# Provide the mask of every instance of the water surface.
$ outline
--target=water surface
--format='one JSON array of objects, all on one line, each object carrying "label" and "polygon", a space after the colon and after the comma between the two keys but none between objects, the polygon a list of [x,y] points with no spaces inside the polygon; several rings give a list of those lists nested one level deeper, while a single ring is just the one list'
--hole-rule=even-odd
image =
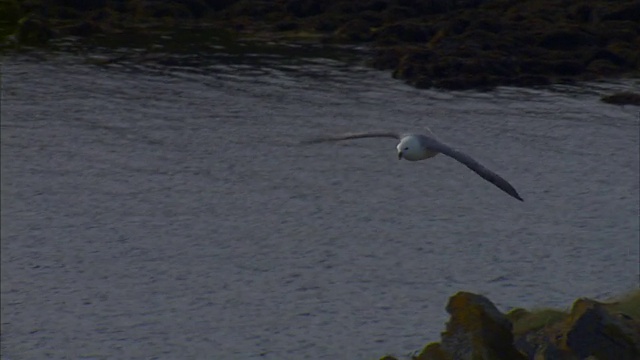
[{"label": "water surface", "polygon": [[[514,307],[551,306],[565,308],[580,295],[604,299],[635,287],[638,279],[639,127],[638,108],[599,103],[600,94],[634,88],[636,80],[539,89],[502,88],[490,93],[416,90],[349,57],[327,58],[322,48],[276,47],[259,51],[214,47],[206,53],[140,55],[108,65],[96,65],[79,55],[7,56],[2,63],[2,355],[8,359],[79,358],[156,358],[375,359],[389,352],[403,357],[438,338],[447,318],[444,307],[449,296],[462,290],[485,294],[504,311]],[[335,144],[297,146],[297,139],[335,132],[372,129],[419,130],[426,126],[511,181],[526,202],[514,200],[458,163],[443,156],[417,163],[397,160],[394,140],[371,139]],[[136,49],[97,49],[93,53],[110,58]]]}]

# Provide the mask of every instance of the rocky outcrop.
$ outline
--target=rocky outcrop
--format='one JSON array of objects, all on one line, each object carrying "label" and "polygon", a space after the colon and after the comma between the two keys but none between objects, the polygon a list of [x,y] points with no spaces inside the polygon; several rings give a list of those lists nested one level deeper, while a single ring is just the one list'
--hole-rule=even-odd
[{"label": "rocky outcrop", "polygon": [[89,36],[95,33],[136,29],[143,32],[151,24],[171,26],[203,25],[264,36],[300,36],[329,43],[342,42],[369,42],[375,51],[370,63],[377,68],[391,71],[393,76],[419,88],[435,87],[451,89],[491,88],[500,85],[530,86],[572,82],[618,76],[640,76],[640,3],[636,0],[592,0],[561,2],[554,0],[529,0],[515,1],[493,0],[432,0],[424,1],[402,0],[281,0],[177,0],[155,1],[125,0],[103,1],[34,0],[22,2],[4,2],[0,7],[5,26],[0,34],[6,38],[10,32],[18,42],[39,43],[57,36]]},{"label": "rocky outcrop", "polygon": [[593,356],[599,359],[606,358],[611,358],[623,360],[640,359],[640,332],[632,320],[621,315],[615,316],[607,312],[602,304],[591,300],[579,300],[574,304],[566,330],[561,339],[561,343],[569,351],[581,358]]},{"label": "rocky outcrop", "polygon": [[602,101],[607,103],[619,105],[633,105],[640,106],[640,93],[624,92],[620,92],[622,93],[618,93],[602,97]]},{"label": "rocky outcrop", "polygon": [[579,299],[574,304],[566,318],[553,325],[542,328],[530,333],[521,334],[516,342],[529,358],[544,360],[567,360],[592,358],[597,359],[608,359],[631,360],[640,358],[640,321],[620,313],[613,313],[607,310],[607,305],[588,299]]},{"label": "rocky outcrop", "polygon": [[415,360],[431,360],[450,359],[454,360],[499,359],[517,360],[526,358],[514,347],[512,324],[505,315],[498,310],[493,303],[483,296],[466,292],[460,292],[450,298],[446,310],[452,316],[446,326],[446,331],[442,333],[440,344],[435,343],[427,346]]},{"label": "rocky outcrop", "polygon": [[435,87],[451,89],[490,88],[499,85],[527,86],[588,80],[628,73],[638,74],[640,64],[640,23],[631,21],[625,13],[631,14],[640,12],[640,4],[636,1],[624,1],[605,3],[597,1],[586,1],[565,5],[544,0],[515,2],[499,1],[485,1],[445,11],[441,14],[426,14],[418,19],[403,20],[398,24],[383,25],[373,38],[378,52],[372,63],[379,69],[391,69],[395,77],[402,79],[417,87]]},{"label": "rocky outcrop", "polygon": [[[501,313],[486,297],[466,292],[459,292],[450,298],[447,309],[451,316],[441,337],[441,341],[427,345],[413,360],[516,360],[520,359],[543,360],[631,360],[640,359],[640,311],[640,290],[622,302],[603,303],[588,299],[578,299],[573,305],[569,313],[548,309],[531,312],[523,309],[516,309],[506,314]],[[394,360],[393,356],[385,356],[384,360]]]}]

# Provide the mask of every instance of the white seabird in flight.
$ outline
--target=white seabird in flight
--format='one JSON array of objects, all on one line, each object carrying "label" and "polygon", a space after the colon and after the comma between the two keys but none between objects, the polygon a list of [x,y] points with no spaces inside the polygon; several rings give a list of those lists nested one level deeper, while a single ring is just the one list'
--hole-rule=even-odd
[{"label": "white seabird in flight", "polygon": [[392,138],[400,140],[397,146],[398,158],[410,161],[417,161],[427,159],[435,156],[440,153],[448,156],[462,163],[486,180],[490,182],[511,196],[521,201],[525,201],[520,196],[512,185],[500,176],[482,165],[468,155],[455,149],[435,138],[432,134],[428,135],[420,134],[402,134],[393,132],[379,131],[370,132],[350,133],[335,136],[321,137],[303,142],[309,144],[334,141],[365,138]]}]

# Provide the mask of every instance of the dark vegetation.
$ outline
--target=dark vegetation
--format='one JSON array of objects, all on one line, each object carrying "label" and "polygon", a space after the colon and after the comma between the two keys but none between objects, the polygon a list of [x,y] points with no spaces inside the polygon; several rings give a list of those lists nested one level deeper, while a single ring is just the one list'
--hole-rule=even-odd
[{"label": "dark vegetation", "polygon": [[85,37],[97,34],[124,32],[143,32],[151,28],[206,26],[228,31],[270,37],[285,37],[332,43],[369,43],[374,50],[371,63],[375,68],[392,71],[393,76],[419,88],[474,89],[491,88],[499,85],[532,86],[626,76],[637,76],[640,72],[640,0],[325,0],[22,0],[0,0],[0,36],[4,39],[5,47],[46,44],[49,39],[71,35]]}]

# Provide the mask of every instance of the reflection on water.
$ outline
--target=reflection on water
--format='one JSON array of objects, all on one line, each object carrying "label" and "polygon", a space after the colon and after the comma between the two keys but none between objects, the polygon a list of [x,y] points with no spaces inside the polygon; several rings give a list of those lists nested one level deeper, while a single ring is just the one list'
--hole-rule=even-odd
[{"label": "reflection on water", "polygon": [[[213,42],[205,52],[155,51],[96,47],[78,58],[61,54],[41,62],[25,56],[7,56],[2,71],[2,353],[6,358],[193,358],[203,354],[217,358],[377,358],[386,353],[407,354],[436,339],[447,317],[444,308],[447,298],[460,289],[488,295],[503,311],[515,306],[567,306],[578,296],[607,297],[630,289],[637,282],[639,171],[637,108],[600,104],[599,94],[638,86],[631,81],[549,89],[501,89],[490,93],[419,91],[363,66],[348,51],[340,50],[325,58],[325,48],[273,46],[268,50],[227,51],[229,47]],[[414,130],[427,126],[512,182],[526,202],[513,200],[453,160],[442,157],[419,163],[397,162],[394,142],[380,139],[310,146],[297,146],[298,139],[336,131],[371,129]]]}]

